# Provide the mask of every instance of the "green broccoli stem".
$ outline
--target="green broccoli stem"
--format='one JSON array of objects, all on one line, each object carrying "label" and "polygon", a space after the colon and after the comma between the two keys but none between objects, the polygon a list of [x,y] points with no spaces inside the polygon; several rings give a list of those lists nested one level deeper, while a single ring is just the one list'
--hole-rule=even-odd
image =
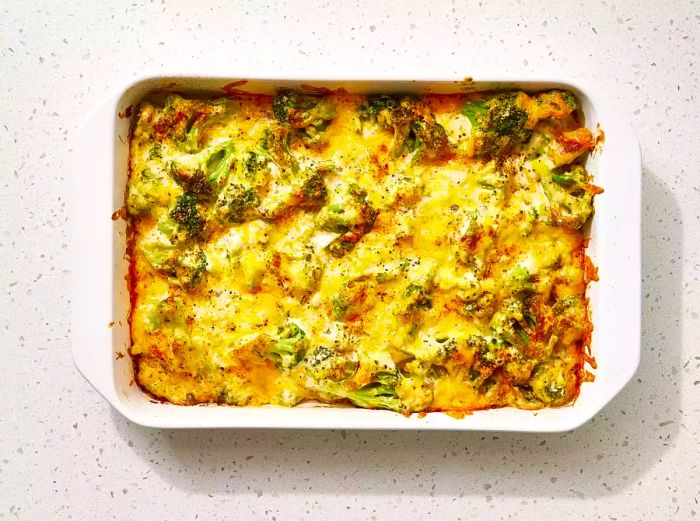
[{"label": "green broccoli stem", "polygon": [[399,412],[403,412],[405,408],[396,392],[396,387],[399,378],[398,374],[386,372],[375,374],[375,380],[355,391],[348,393],[347,398],[356,405],[366,408],[373,408],[386,409]]},{"label": "green broccoli stem", "polygon": [[234,159],[234,148],[232,143],[228,143],[225,147],[214,154],[207,160],[207,165],[209,173],[207,178],[210,184],[218,184],[226,179],[230,172]]}]

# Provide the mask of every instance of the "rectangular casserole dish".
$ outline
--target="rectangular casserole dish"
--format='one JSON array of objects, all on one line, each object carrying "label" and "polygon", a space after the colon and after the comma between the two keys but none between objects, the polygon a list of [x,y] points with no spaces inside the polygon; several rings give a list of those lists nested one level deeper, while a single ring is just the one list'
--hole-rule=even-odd
[{"label": "rectangular casserole dish", "polygon": [[385,79],[370,81],[316,80],[249,80],[238,87],[250,92],[271,93],[280,87],[297,88],[304,84],[332,88],[342,87],[350,92],[425,92],[442,93],[516,88],[531,91],[555,88],[569,89],[577,94],[588,128],[600,127],[606,132],[603,147],[589,159],[587,167],[605,193],[596,198],[596,212],[590,227],[589,255],[599,270],[600,282],[591,283],[588,290],[594,327],[591,350],[597,364],[594,382],[584,383],[577,401],[566,407],[531,411],[508,408],[477,411],[460,419],[441,413],[405,417],[390,411],[307,405],[290,408],[268,407],[181,406],[153,401],[134,384],[131,360],[127,353],[130,340],[127,320],[130,302],[126,280],[128,261],[125,257],[126,221],[110,216],[123,206],[128,170],[128,138],[131,110],[147,95],[160,89],[187,95],[223,95],[222,87],[235,81],[226,77],[150,77],[130,84],[110,96],[87,117],[75,140],[73,223],[72,345],[76,367],[104,398],[130,420],[143,425],[167,428],[206,428],[217,427],[260,428],[415,429],[553,432],[575,429],[596,414],[629,381],[638,366],[640,351],[640,258],[641,162],[638,144],[629,127],[620,121],[599,94],[570,82],[501,79],[484,81],[460,80],[431,80],[409,81]]}]

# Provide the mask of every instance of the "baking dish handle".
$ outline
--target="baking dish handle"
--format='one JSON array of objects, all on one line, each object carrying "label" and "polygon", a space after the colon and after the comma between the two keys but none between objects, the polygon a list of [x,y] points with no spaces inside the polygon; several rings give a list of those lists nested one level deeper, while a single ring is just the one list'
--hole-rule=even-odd
[{"label": "baking dish handle", "polygon": [[71,176],[71,252],[72,261],[71,284],[71,336],[73,357],[78,370],[98,392],[115,406],[117,397],[114,383],[113,316],[113,266],[113,226],[111,217],[114,197],[114,161],[116,102],[113,97],[104,100],[84,120],[76,132],[73,142],[73,156]]}]

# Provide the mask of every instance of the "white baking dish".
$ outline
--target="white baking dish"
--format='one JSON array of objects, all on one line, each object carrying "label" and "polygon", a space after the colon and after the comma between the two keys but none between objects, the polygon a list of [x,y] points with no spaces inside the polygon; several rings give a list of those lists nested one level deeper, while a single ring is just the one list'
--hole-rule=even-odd
[{"label": "white baking dish", "polygon": [[275,407],[181,406],[151,401],[133,382],[131,361],[127,353],[129,342],[128,316],[130,302],[125,277],[129,266],[125,257],[125,222],[111,219],[112,213],[122,207],[127,173],[129,117],[123,116],[146,95],[161,88],[187,94],[200,93],[223,94],[220,88],[233,80],[226,78],[158,77],[136,81],[110,96],[87,117],[74,142],[75,160],[73,175],[73,225],[72,345],[76,367],[107,401],[130,420],[147,426],[177,428],[232,427],[247,428],[430,429],[553,432],[574,429],[588,420],[612,399],[630,379],[638,366],[640,351],[640,256],[641,162],[638,144],[629,127],[623,123],[604,97],[589,88],[562,81],[520,80],[509,78],[488,81],[440,80],[403,81],[390,79],[372,81],[314,80],[251,80],[241,87],[250,92],[272,93],[276,87],[298,87],[304,83],[332,88],[342,87],[351,92],[453,92],[502,88],[534,89],[565,88],[577,93],[589,129],[599,124],[606,134],[602,150],[589,160],[589,168],[606,192],[596,198],[596,212],[590,230],[591,240],[588,252],[599,269],[600,281],[589,286],[593,323],[592,352],[597,362],[594,382],[583,384],[579,398],[570,406],[533,412],[508,408],[478,411],[459,420],[442,413],[407,417],[387,411],[325,406]]}]

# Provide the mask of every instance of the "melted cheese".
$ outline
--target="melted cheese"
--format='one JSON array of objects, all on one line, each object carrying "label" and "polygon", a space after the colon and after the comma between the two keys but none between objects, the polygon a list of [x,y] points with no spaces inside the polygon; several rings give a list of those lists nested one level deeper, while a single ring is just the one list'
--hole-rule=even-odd
[{"label": "melted cheese", "polygon": [[[142,102],[131,139],[130,179],[127,194],[131,225],[132,298],[131,332],[136,381],[153,396],[179,404],[211,402],[239,405],[294,405],[303,401],[349,402],[366,407],[384,407],[403,412],[442,410],[463,411],[509,405],[536,408],[567,403],[577,395],[591,325],[587,313],[584,241],[580,230],[557,222],[551,205],[571,195],[564,191],[548,197],[548,186],[530,163],[539,156],[525,141],[498,158],[474,157],[474,125],[460,110],[470,99],[464,95],[422,97],[436,124],[444,129],[450,151],[439,158],[423,159],[420,140],[397,154],[397,134],[379,121],[359,115],[366,97],[337,92],[326,95],[324,102],[335,108],[331,121],[310,131],[276,120],[271,97],[242,95],[216,102],[172,99],[164,107]],[[243,217],[217,219],[217,206],[228,188],[256,194]],[[533,141],[578,126],[573,116],[566,114],[534,129]],[[276,351],[284,327],[301,329],[303,338],[286,359]],[[221,178],[203,191],[195,176],[211,176],[224,160],[221,152],[230,142],[234,157]],[[190,221],[194,234],[184,228],[193,215],[176,212],[186,193],[197,200],[200,221]],[[308,202],[310,171],[322,177],[325,195]],[[286,149],[277,158],[268,136],[286,131]],[[349,241],[335,255],[331,248],[345,237]],[[323,136],[320,144],[309,141],[316,131]]]}]

